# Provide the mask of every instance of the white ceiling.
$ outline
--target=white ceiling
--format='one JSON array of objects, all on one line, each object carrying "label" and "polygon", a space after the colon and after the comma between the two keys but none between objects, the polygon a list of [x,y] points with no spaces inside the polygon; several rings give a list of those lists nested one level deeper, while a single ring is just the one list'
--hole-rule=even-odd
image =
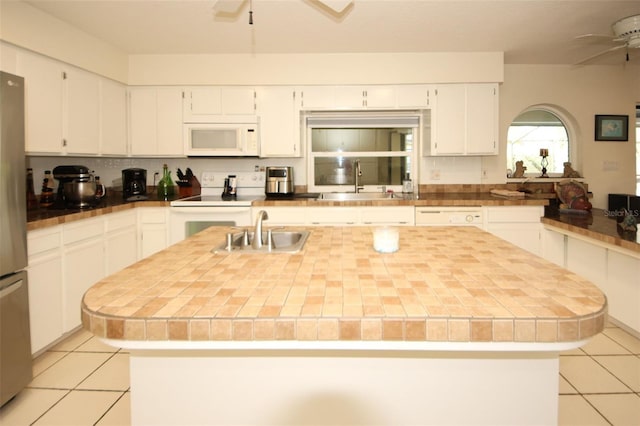
[{"label": "white ceiling", "polygon": [[[592,33],[612,35],[611,24],[618,19],[640,13],[640,1],[586,0],[356,0],[340,15],[322,7],[318,0],[252,0],[254,25],[248,25],[250,0],[233,0],[232,8],[239,9],[236,14],[225,12],[225,16],[217,16],[214,10],[215,0],[22,0],[131,54],[304,53],[406,52],[452,52],[503,51],[507,64],[571,64],[612,46],[611,42],[573,39],[578,35]],[[623,64],[625,59],[624,48],[590,62],[594,64]],[[640,63],[640,49],[633,49],[629,52],[634,64]]]}]

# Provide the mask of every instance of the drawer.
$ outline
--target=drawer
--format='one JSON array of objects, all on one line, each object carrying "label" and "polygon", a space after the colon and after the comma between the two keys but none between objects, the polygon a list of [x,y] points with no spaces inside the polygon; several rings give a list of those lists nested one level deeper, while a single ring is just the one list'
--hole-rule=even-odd
[{"label": "drawer", "polygon": [[27,248],[29,257],[35,255],[43,253],[52,250],[59,249],[61,245],[61,236],[62,226],[55,226],[55,227],[42,230],[29,231],[27,235]]},{"label": "drawer", "polygon": [[103,217],[87,219],[63,225],[63,244],[66,245],[96,237],[101,237],[104,233],[104,221]]},{"label": "drawer", "polygon": [[109,214],[105,216],[105,228],[106,232],[110,232],[125,228],[131,227],[135,227],[137,223],[137,218],[134,210],[130,211]]},{"label": "drawer", "polygon": [[167,221],[167,210],[164,208],[139,208],[140,216],[140,222],[144,224],[165,224]]},{"label": "drawer", "polygon": [[544,215],[544,208],[540,206],[533,207],[487,207],[487,223],[525,223],[540,222],[541,217]]}]

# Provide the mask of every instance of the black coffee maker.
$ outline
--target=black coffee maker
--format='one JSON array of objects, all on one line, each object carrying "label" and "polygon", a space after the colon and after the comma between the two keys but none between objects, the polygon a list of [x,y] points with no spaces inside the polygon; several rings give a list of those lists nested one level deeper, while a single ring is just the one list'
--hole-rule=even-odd
[{"label": "black coffee maker", "polygon": [[123,197],[125,201],[135,201],[148,199],[146,188],[146,178],[147,172],[145,169],[135,168],[131,168],[122,170]]}]

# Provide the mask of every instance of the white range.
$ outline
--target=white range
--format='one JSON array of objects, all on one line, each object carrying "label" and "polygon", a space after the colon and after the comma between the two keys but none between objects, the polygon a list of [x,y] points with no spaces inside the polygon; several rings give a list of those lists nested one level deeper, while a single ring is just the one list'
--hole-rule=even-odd
[{"label": "white range", "polygon": [[[251,225],[251,203],[255,200],[265,199],[265,179],[264,172],[240,172],[236,173],[224,172],[203,172],[201,176],[201,194],[171,202],[170,215],[170,243],[173,244],[210,226],[232,226],[245,227]],[[237,179],[237,190],[236,197],[223,199],[222,195],[225,179],[230,175],[235,175]]]}]

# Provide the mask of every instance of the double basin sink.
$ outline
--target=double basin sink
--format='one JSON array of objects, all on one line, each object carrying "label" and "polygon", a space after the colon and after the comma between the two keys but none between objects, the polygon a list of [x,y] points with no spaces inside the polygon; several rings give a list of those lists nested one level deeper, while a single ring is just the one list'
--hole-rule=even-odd
[{"label": "double basin sink", "polygon": [[330,193],[321,193],[316,200],[319,201],[367,201],[390,200],[401,198],[391,192],[363,192],[357,193],[353,192],[345,193],[334,192]]},{"label": "double basin sink", "polygon": [[213,249],[214,253],[234,252],[251,253],[296,253],[300,251],[304,245],[309,235],[309,231],[283,231],[269,230],[262,232],[262,243],[260,247],[255,247],[252,243],[254,239],[254,232],[247,231],[227,234],[226,238],[226,242]]}]

